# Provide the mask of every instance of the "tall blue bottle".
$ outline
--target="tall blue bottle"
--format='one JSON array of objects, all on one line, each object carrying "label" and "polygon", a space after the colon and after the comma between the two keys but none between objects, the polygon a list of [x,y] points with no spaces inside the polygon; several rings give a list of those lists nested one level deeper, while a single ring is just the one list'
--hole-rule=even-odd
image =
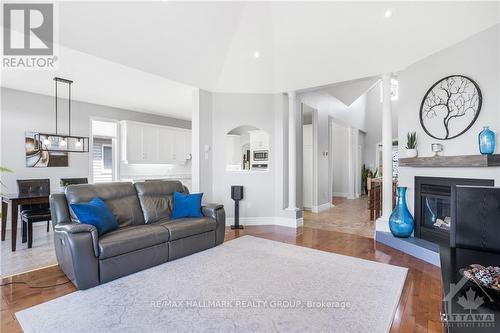
[{"label": "tall blue bottle", "polygon": [[411,236],[414,226],[414,220],[407,206],[406,199],[406,195],[407,187],[398,187],[398,194],[397,203],[395,208],[390,216],[389,221],[389,226],[391,231],[394,236],[399,237],[405,238]]},{"label": "tall blue bottle", "polygon": [[494,153],[495,149],[495,134],[494,132],[490,130],[488,126],[485,126],[478,136],[479,146],[480,153],[484,155],[491,155]]}]

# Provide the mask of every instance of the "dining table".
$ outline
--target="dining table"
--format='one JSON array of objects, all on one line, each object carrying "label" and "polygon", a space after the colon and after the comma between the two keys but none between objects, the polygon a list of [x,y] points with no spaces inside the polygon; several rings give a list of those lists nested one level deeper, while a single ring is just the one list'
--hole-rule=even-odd
[{"label": "dining table", "polygon": [[19,205],[42,204],[49,203],[50,193],[30,192],[26,192],[22,193],[1,193],[2,202],[1,233],[1,240],[4,241],[6,237],[7,217],[8,206],[10,205],[11,217],[11,251],[16,251],[17,231],[18,216],[19,210]]}]

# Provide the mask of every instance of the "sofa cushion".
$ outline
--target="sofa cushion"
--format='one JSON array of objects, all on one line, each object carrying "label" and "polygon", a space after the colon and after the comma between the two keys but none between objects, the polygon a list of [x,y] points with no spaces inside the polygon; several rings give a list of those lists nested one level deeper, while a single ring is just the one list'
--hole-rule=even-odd
[{"label": "sofa cushion", "polygon": [[118,228],[118,225],[116,219],[107,205],[99,198],[97,197],[86,203],[78,203],[70,204],[72,210],[76,215],[81,223],[86,224],[90,224],[96,227],[100,236],[108,232],[110,232]]},{"label": "sofa cushion", "polygon": [[174,192],[173,199],[173,210],[171,214],[171,219],[187,218],[189,217],[198,218],[203,216],[201,210],[201,205],[203,193],[187,194],[182,193],[178,192]]},{"label": "sofa cushion", "polygon": [[123,227],[99,237],[99,259],[103,259],[112,257],[145,248],[164,243],[169,241],[169,232],[163,227],[159,225],[143,225],[141,226],[133,226]]},{"label": "sofa cushion", "polygon": [[[68,204],[87,202],[96,197],[101,198],[111,210],[117,221],[119,227],[123,227],[133,225],[144,225],[144,219],[135,188],[132,183],[124,182],[116,182],[114,183],[84,184],[67,186],[65,190],[66,197]],[[78,220],[73,211],[70,210],[72,219]]]},{"label": "sofa cushion", "polygon": [[159,180],[157,181],[150,181],[138,182],[134,184],[144,216],[145,223],[152,223],[164,219],[169,218],[171,214],[173,201],[172,198],[174,192],[183,192],[183,186],[181,182],[177,181],[169,181]]},{"label": "sofa cushion", "polygon": [[211,231],[216,229],[216,222],[214,219],[207,217],[203,217],[199,218],[184,218],[172,220],[164,220],[157,223],[154,225],[160,225],[166,228],[169,232],[171,241],[195,235]]}]

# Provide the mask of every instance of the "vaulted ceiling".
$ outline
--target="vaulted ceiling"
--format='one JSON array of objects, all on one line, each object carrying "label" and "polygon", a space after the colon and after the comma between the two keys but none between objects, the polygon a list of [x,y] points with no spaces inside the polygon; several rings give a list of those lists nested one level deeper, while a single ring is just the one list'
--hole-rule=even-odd
[{"label": "vaulted ceiling", "polygon": [[[348,105],[373,84],[379,74],[388,71],[398,71],[419,60],[500,22],[500,2],[419,2],[356,2],[256,2],[96,1],[58,2],[59,61],[55,71],[2,71],[2,86],[51,95],[53,91],[52,76],[62,76],[75,80],[74,99],[144,112],[155,113],[190,119],[192,106],[192,89],[197,88],[221,92],[275,93],[293,90],[303,91],[321,87]],[[347,89],[345,84],[335,83],[351,81]]]},{"label": "vaulted ceiling", "polygon": [[[397,71],[422,58],[500,22],[499,2],[405,2],[178,2],[172,1],[142,2],[60,2],[60,43],[68,47],[193,86],[213,91],[232,92],[279,92],[318,86],[375,75],[388,71]],[[386,18],[388,9],[392,15]]]}]

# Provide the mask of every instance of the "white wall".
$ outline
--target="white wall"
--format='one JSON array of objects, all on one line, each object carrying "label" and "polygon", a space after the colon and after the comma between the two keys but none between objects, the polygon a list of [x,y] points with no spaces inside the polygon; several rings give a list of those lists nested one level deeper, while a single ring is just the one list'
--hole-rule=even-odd
[{"label": "white wall", "polygon": [[332,173],[333,177],[332,182],[332,192],[333,196],[338,196],[347,197],[349,193],[348,170],[348,128],[333,121],[331,122],[332,140]]},{"label": "white wall", "polygon": [[[489,125],[497,134],[497,155],[499,151],[498,140],[500,130],[500,24],[474,36],[451,47],[426,58],[412,65],[399,74],[400,93],[398,129],[400,155],[404,157],[404,146],[406,142],[406,132],[416,130],[418,138],[418,148],[419,156],[431,156],[430,143],[439,142],[444,145],[444,155],[458,155],[479,154],[477,140],[477,136],[484,125]],[[483,106],[478,118],[474,125],[464,134],[454,139],[441,141],[432,138],[425,134],[419,122],[419,110],[421,101],[427,90],[434,83],[447,75],[462,74],[475,80],[481,89],[483,96]],[[461,178],[480,178],[495,179],[495,186],[500,186],[500,167],[482,168],[418,168],[400,167],[400,185],[409,187],[407,200],[413,212],[414,184],[414,176],[456,177]]]},{"label": "white wall", "polygon": [[213,93],[204,90],[196,89],[193,93],[192,135],[192,158],[191,162],[192,168],[192,192],[203,192],[203,202],[212,202],[212,188],[213,184],[212,182],[213,140],[212,135],[213,131],[212,124],[213,102]]},{"label": "white wall", "polygon": [[[372,87],[366,94],[366,114],[365,125],[366,123],[365,132],[366,134],[364,139],[365,148],[364,146],[363,163],[372,170],[374,170],[378,167],[376,163],[376,145],[382,141],[382,104],[380,96],[381,85],[381,81],[380,81]],[[392,128],[393,138],[397,138],[398,134],[398,110],[400,109],[398,106],[398,100],[392,102],[393,107],[392,112]]]},{"label": "white wall", "polygon": [[[197,150],[196,145],[201,147],[205,144],[209,144],[211,149],[207,160],[201,150],[197,161],[193,153],[193,188],[195,183],[195,178],[199,177],[202,182],[200,190],[204,192],[211,191],[210,201],[224,204],[226,209],[227,223],[232,223],[234,215],[234,202],[230,196],[231,185],[244,185],[244,198],[240,203],[240,216],[242,224],[280,224],[290,226],[297,226],[297,220],[302,216],[300,212],[292,212],[284,210],[287,205],[288,180],[287,161],[288,104],[286,94],[276,94],[212,93],[200,91],[200,95],[195,94],[195,111],[193,115],[193,133],[199,128],[199,138],[193,138],[193,152]],[[251,126],[266,131],[269,135],[269,167],[267,171],[242,171],[226,170],[226,134],[233,129],[243,125]],[[302,181],[302,175],[297,175],[298,180]],[[297,126],[302,122],[298,119]],[[303,150],[300,145],[298,149]]]},{"label": "white wall", "polygon": [[[275,199],[275,177],[279,172],[276,165],[276,160],[282,157],[276,156],[274,143],[275,139],[274,135],[275,125],[274,121],[275,105],[275,95],[267,94],[235,94],[213,93],[213,113],[212,117],[213,141],[213,201],[224,204],[226,208],[226,214],[229,218],[234,216],[234,202],[230,196],[231,185],[244,185],[244,198],[240,203],[240,217],[248,218],[274,217],[276,204]],[[226,151],[225,146],[227,133],[233,129],[243,125],[253,126],[267,132],[270,137],[269,167],[267,171],[226,171]]]},{"label": "white wall", "polygon": [[315,160],[314,171],[315,182],[317,185],[317,192],[313,197],[313,205],[319,207],[323,205],[327,205],[330,201],[330,186],[331,182],[329,168],[329,157],[323,153],[328,152],[330,147],[329,132],[329,122],[332,120],[339,124],[356,130],[356,136],[358,130],[364,131],[366,127],[365,113],[366,105],[366,94],[360,97],[349,106],[347,106],[331,95],[325,92],[315,92],[302,93],[299,96],[300,101],[317,110],[313,114],[313,121],[315,131],[314,136],[317,156]]},{"label": "white wall", "polygon": [[[54,97],[5,88],[1,88],[1,119],[1,165],[14,170],[13,174],[6,173],[2,174],[2,181],[6,186],[5,192],[17,192],[16,179],[27,178],[51,178],[51,189],[59,189],[59,179],[63,177],[90,177],[89,160],[92,154],[86,153],[69,153],[69,167],[29,168],[25,167],[25,146],[24,139],[25,131],[46,132],[53,133],[55,129]],[[72,134],[86,136],[90,134],[90,118],[94,117],[118,120],[131,120],[185,128],[190,128],[190,121],[182,120],[126,110],[99,105],[73,101],[72,106]],[[123,175],[132,175],[136,176],[175,173],[189,173],[189,166],[128,166],[122,170]],[[67,118],[64,118],[62,110],[59,117],[60,132],[67,132]]]},{"label": "white wall", "polygon": [[[302,203],[303,207],[308,209],[312,209],[313,195],[313,131],[312,124],[306,124],[304,123],[302,132],[303,144],[302,171]],[[312,113],[311,115],[311,123],[312,121]],[[307,119],[304,119],[305,122]]]}]

